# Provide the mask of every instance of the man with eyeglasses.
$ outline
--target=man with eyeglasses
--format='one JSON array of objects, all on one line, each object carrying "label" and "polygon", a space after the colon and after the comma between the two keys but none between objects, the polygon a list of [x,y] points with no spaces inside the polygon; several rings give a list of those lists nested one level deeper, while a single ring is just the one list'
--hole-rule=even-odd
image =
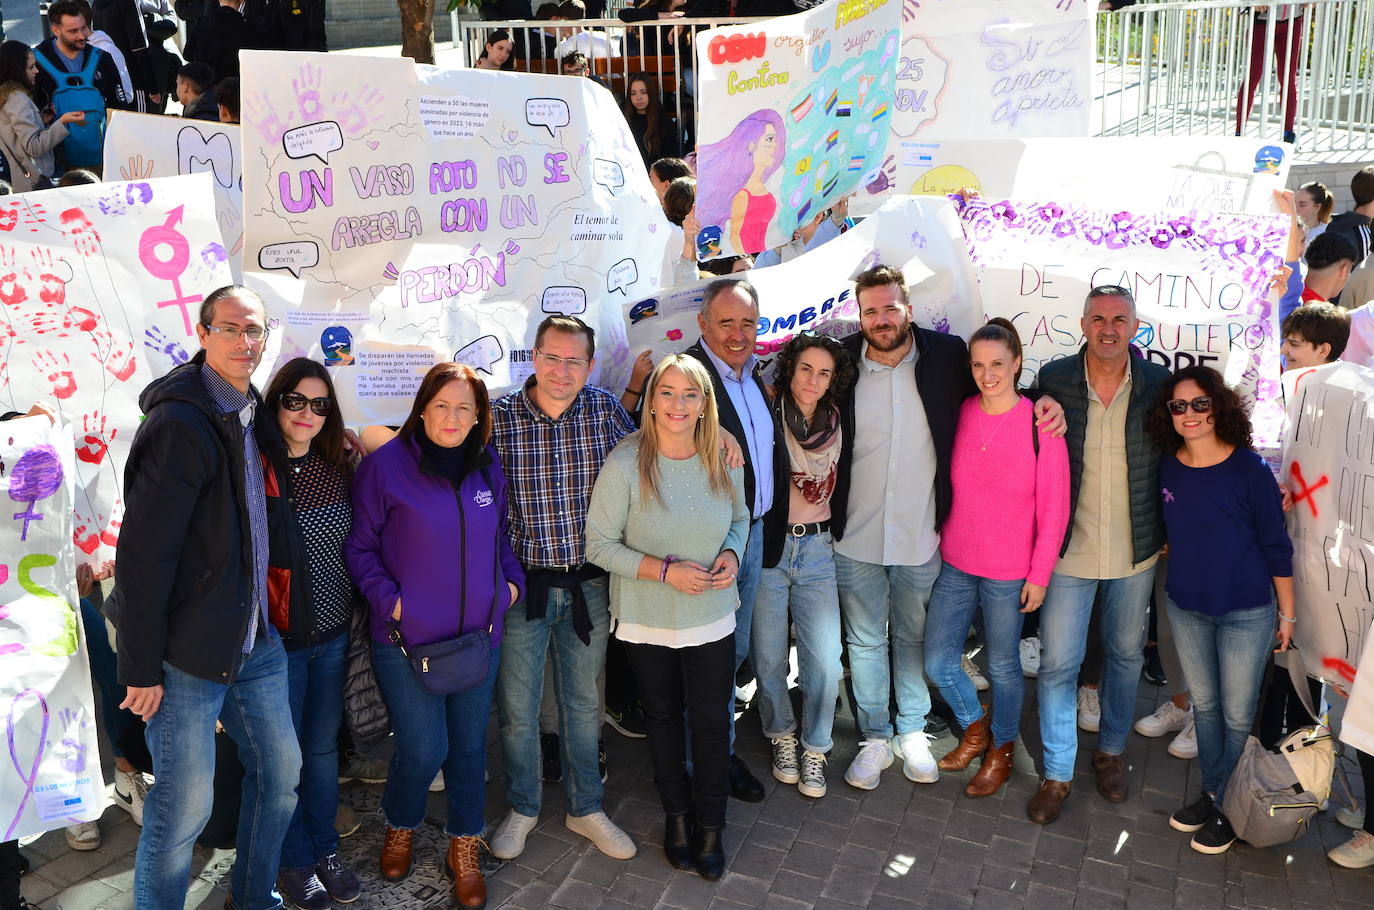
[{"label": "man with eyeglasses", "polygon": [[295,805],[301,761],[287,697],[287,661],[281,638],[267,618],[268,521],[260,450],[282,445],[275,420],[255,418],[262,399],[250,383],[268,335],[262,298],[247,288],[228,285],[204,297],[196,330],[202,349],[189,361],[149,385],[139,399],[146,416],[134,439],[126,467],[124,519],[117,552],[120,573],[113,596],[118,634],[119,681],[128,688],[122,707],[143,717],[157,778],[147,796],[135,868],[136,910],[181,910],[186,896],[194,840],[211,816],[217,718],[234,741],[246,772],[235,862],[226,908],[281,908],[275,885],[282,842]]},{"label": "man with eyeglasses", "polygon": [[586,384],[595,360],[595,330],[577,317],[556,315],[545,318],[535,331],[534,374],[521,389],[503,396],[492,405],[493,439],[508,481],[509,533],[526,573],[527,595],[506,613],[502,655],[495,692],[506,771],[506,789],[510,810],[494,834],[489,847],[499,859],[513,859],[523,852],[528,835],[538,822],[542,794],[539,714],[547,656],[551,653],[566,801],[565,827],[591,840],[602,853],[621,860],[636,856],[635,843],[603,812],[599,741],[602,714],[600,688],[610,625],[608,575],[585,559],[584,524],[593,484],[608,454],[635,426],[612,392]]},{"label": "man with eyeglasses", "polygon": [[1050,362],[1040,369],[1036,388],[1063,404],[1071,469],[1071,516],[1069,529],[1040,614],[1041,660],[1038,683],[1041,736],[1044,747],[1044,780],[1026,808],[1030,820],[1043,825],[1055,821],[1070,791],[1077,749],[1076,687],[1095,601],[1099,603],[1104,665],[1100,689],[1101,713],[1098,748],[1092,759],[1099,793],[1111,802],[1123,802],[1128,796],[1128,781],[1122,755],[1131,726],[1146,633],[1146,613],[1164,533],[1157,479],[1159,453],[1145,429],[1146,413],[1170,371],[1132,354],[1131,343],[1139,326],[1134,298],[1128,288],[1101,285],[1088,292],[1081,323],[1085,343],[1077,355]]}]

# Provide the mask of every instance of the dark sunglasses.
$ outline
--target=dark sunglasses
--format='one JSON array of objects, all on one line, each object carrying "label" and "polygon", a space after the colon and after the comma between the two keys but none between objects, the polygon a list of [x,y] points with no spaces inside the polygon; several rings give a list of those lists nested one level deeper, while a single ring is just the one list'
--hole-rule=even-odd
[{"label": "dark sunglasses", "polygon": [[324,417],[328,415],[331,407],[331,399],[326,397],[307,399],[304,395],[294,392],[286,392],[281,397],[281,404],[286,409],[294,412],[303,410],[308,403],[314,415]]},{"label": "dark sunglasses", "polygon": [[1212,408],[1212,399],[1207,396],[1201,396],[1191,400],[1175,399],[1166,401],[1166,406],[1172,415],[1182,415],[1191,407],[1196,414],[1207,414]]}]

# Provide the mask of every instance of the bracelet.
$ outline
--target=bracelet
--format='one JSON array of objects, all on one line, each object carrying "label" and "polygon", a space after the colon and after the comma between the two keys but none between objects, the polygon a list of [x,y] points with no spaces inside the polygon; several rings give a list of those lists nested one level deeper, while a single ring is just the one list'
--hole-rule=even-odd
[{"label": "bracelet", "polygon": [[642,392],[638,390],[628,387],[624,388],[624,394],[629,394],[638,397],[642,396]]},{"label": "bracelet", "polygon": [[1291,618],[1280,613],[1278,615],[1279,619],[1285,622],[1292,623],[1296,623],[1298,618],[1294,617]]},{"label": "bracelet", "polygon": [[678,559],[674,556],[670,554],[663,559],[660,574],[659,581],[662,583],[666,583],[666,576],[669,566]]}]

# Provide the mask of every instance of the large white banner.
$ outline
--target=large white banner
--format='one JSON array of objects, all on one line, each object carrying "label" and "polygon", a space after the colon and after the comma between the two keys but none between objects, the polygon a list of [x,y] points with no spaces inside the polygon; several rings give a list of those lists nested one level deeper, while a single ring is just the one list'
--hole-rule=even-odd
[{"label": "large white banner", "polygon": [[1374,616],[1374,446],[1374,371],[1359,364],[1341,362],[1317,368],[1290,370],[1282,377],[1287,406],[1283,453],[1283,477],[1293,493],[1294,507],[1288,514],[1288,530],[1294,546],[1294,582],[1298,620],[1293,637],[1309,675],[1349,687],[1366,646]]},{"label": "large white banner", "polygon": [[624,118],[610,92],[586,79],[417,66],[409,59],[247,51],[242,54],[245,107],[246,276],[285,320],[281,357],[310,356],[336,368],[335,380],[348,422],[399,423],[407,413],[420,377],[433,363],[454,358],[484,372],[495,392],[521,383],[532,371],[533,330],[546,313],[580,314],[600,330],[598,358],[603,369],[623,367],[626,357],[622,302],[664,289],[670,231]]},{"label": "large white banner", "polygon": [[0,490],[7,507],[0,516],[0,715],[5,726],[8,756],[0,765],[0,840],[9,840],[98,818],[106,806],[87,653],[81,628],[75,584],[76,555],[71,536],[75,462],[69,428],[54,427],[45,416],[0,422]]},{"label": "large white banner", "polygon": [[1142,325],[1133,342],[1147,359],[1172,369],[1200,363],[1220,371],[1252,410],[1257,447],[1277,448],[1282,426],[1275,307],[1268,285],[1283,263],[1288,224],[1282,217],[1091,208],[1054,199],[1004,200],[975,199],[960,206],[971,258],[979,273],[987,315],[1009,318],[1017,327],[1024,346],[1024,382],[1032,382],[1042,363],[1077,354],[1084,341],[1079,322],[1088,289],[1101,285],[1120,285],[1133,291]]},{"label": "large white banner", "polygon": [[209,174],[54,189],[0,199],[0,408],[24,412],[39,398],[53,403],[75,436],[74,540],[84,562],[113,557],[122,515],[123,466],[141,415],[136,399],[148,383],[190,357],[199,348],[194,329],[203,295],[231,281],[214,212]]},{"label": "large white banner", "polygon": [[226,248],[224,252],[235,280],[239,280],[242,273],[243,219],[242,164],[240,149],[240,129],[239,125],[112,110],[104,141],[104,173],[109,177],[133,180],[206,172],[212,174],[216,216]]},{"label": "large white banner", "polygon": [[830,0],[814,9],[789,16],[702,31],[696,38],[699,119],[696,213],[702,229],[699,239],[703,259],[774,248],[790,240],[794,231],[879,173],[888,146],[901,33],[901,4],[896,0]]}]

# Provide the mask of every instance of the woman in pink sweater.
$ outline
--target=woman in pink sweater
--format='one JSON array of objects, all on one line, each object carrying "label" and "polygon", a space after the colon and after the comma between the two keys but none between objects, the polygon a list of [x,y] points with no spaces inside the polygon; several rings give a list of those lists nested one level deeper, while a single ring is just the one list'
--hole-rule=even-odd
[{"label": "woman in pink sweater", "polygon": [[[1010,775],[1022,706],[1023,684],[1018,649],[1024,615],[1040,607],[1065,534],[1069,513],[1069,467],[1066,442],[1036,429],[1030,401],[1016,391],[1022,364],[1020,338],[1010,322],[994,318],[970,337],[969,354],[973,378],[981,393],[963,402],[954,443],[951,470],[954,504],[942,531],[941,550],[944,566],[932,592],[925,631],[926,673],[953,709],[964,732],[961,743],[938,763],[941,770],[961,771],[982,753],[981,768],[964,789],[971,798],[994,795]],[[991,720],[967,674],[961,668],[963,645],[976,610],[981,606],[993,694]]]}]

